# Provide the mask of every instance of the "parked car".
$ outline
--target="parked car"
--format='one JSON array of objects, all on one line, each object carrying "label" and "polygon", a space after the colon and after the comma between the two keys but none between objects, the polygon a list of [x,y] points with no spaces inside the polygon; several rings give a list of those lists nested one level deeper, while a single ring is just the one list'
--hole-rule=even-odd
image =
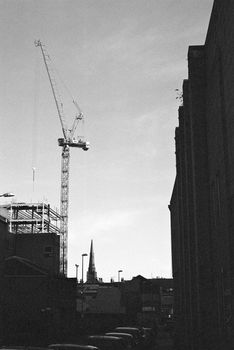
[{"label": "parked car", "polygon": [[48,348],[28,346],[24,345],[26,346],[21,345],[23,346],[17,346],[14,345],[10,346],[4,346],[0,347],[0,350],[48,350]]},{"label": "parked car", "polygon": [[136,345],[140,345],[142,343],[143,339],[140,328],[134,327],[116,327],[114,331],[120,333],[124,333],[131,334],[134,338]]},{"label": "parked car", "polygon": [[91,345],[95,346],[99,348],[99,350],[128,350],[128,349],[124,341],[119,337],[110,336],[104,335],[93,335],[87,337],[87,342],[90,346]]},{"label": "parked car", "polygon": [[71,344],[52,344],[48,346],[49,349],[58,350],[100,350],[97,347],[89,345]]},{"label": "parked car", "polygon": [[172,336],[174,332],[174,321],[169,319],[168,319],[165,324],[164,329],[164,330],[170,334]]},{"label": "parked car", "polygon": [[129,349],[133,349],[135,346],[136,345],[134,339],[133,335],[132,335],[128,333],[112,332],[107,332],[109,333],[105,333],[105,335],[110,336],[119,337],[123,339],[126,344],[127,348]]}]

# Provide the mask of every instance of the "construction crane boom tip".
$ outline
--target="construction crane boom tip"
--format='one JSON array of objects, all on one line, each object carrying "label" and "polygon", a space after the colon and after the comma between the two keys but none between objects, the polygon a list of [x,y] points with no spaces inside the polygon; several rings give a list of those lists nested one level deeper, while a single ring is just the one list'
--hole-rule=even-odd
[{"label": "construction crane boom tip", "polygon": [[34,43],[36,47],[39,46],[41,46],[41,41],[39,40],[34,40]]}]

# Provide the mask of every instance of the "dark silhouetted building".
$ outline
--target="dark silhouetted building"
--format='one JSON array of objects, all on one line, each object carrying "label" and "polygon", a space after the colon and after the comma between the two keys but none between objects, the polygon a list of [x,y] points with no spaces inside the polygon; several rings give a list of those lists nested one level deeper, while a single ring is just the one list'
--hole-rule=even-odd
[{"label": "dark silhouetted building", "polygon": [[6,345],[34,345],[47,346],[50,342],[66,341],[75,333],[76,307],[76,279],[54,276],[49,273],[49,271],[33,263],[29,260],[18,256],[12,256],[5,259],[1,264],[2,275],[0,277],[1,290],[0,293],[0,343]]},{"label": "dark silhouetted building", "polygon": [[[13,242],[14,237],[13,234],[10,233],[8,229],[8,219],[5,217],[1,215],[0,216],[0,265],[1,267],[1,263],[8,257],[14,254],[14,240]],[[0,276],[1,274],[1,269],[0,271]]]},{"label": "dark silhouetted building", "polygon": [[58,234],[52,233],[30,234],[25,234],[21,233],[23,234],[14,235],[15,247],[15,255],[26,258],[42,267],[48,270],[51,274],[58,275],[60,266],[60,238]]},{"label": "dark silhouetted building", "polygon": [[147,279],[140,275],[138,275],[130,280],[119,283],[119,286],[122,292],[125,308],[126,306],[126,321],[130,324],[138,323],[139,325],[151,327],[155,327],[161,323],[166,323],[173,313],[173,279],[159,278]]},{"label": "dark silhouetted building", "polygon": [[60,215],[51,209],[49,205],[42,203],[33,204],[19,203],[12,204],[0,207],[0,293],[0,344],[9,345],[40,345],[44,346],[51,342],[66,341],[76,333],[76,296],[77,280],[73,278],[66,278],[59,273],[60,261],[60,243],[59,228],[56,222],[60,220]]},{"label": "dark silhouetted building", "polygon": [[175,314],[176,330],[175,339],[176,349],[185,350],[228,350],[234,347],[233,334],[234,258],[234,115],[234,0],[215,0],[212,12],[205,44],[201,46],[190,46],[188,52],[188,78],[183,83],[183,104],[179,109],[179,125],[176,129],[175,135],[176,149],[176,178],[169,208],[171,213],[172,258],[175,300]]},{"label": "dark silhouetted building", "polygon": [[82,323],[87,330],[100,333],[109,330],[113,330],[116,326],[127,325],[137,325],[147,327],[152,327],[157,329],[157,325],[161,323],[166,324],[173,314],[173,280],[161,278],[147,279],[140,275],[129,280],[125,280],[121,282],[114,282],[106,283],[102,282],[94,283],[81,283],[77,285],[77,313],[82,316]]}]

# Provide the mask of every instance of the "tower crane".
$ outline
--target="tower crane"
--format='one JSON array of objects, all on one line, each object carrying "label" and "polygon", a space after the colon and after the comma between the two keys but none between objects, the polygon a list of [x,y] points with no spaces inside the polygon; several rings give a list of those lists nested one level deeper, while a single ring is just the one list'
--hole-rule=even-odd
[{"label": "tower crane", "polygon": [[82,121],[84,117],[82,112],[79,107],[78,103],[74,100],[72,101],[74,105],[76,110],[76,114],[71,128],[68,129],[64,112],[63,105],[59,91],[56,82],[52,66],[51,60],[44,45],[42,44],[40,40],[35,41],[35,46],[40,48],[43,58],[52,91],[56,106],[61,126],[62,127],[63,137],[58,139],[58,145],[62,147],[61,166],[61,186],[60,209],[61,221],[60,234],[60,272],[66,276],[67,274],[67,249],[68,227],[68,215],[69,193],[69,171],[70,151],[70,147],[82,148],[86,152],[89,148],[89,142],[83,141],[80,137],[79,139],[74,137],[75,132],[77,128],[79,121]]}]

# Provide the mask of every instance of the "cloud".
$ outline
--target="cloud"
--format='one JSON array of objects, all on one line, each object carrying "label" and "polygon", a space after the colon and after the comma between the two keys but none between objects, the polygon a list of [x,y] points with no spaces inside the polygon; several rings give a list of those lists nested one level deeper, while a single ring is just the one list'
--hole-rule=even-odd
[{"label": "cloud", "polygon": [[88,217],[90,216],[89,214],[84,218],[84,222],[86,222],[87,223],[89,227],[89,231],[91,235],[99,236],[100,234],[104,234],[107,232],[115,231],[121,229],[125,229],[133,225],[138,214],[139,214],[138,210],[133,209],[132,211],[131,209],[121,210],[116,209],[111,211],[107,211],[104,213],[97,214],[92,215],[92,218]]},{"label": "cloud", "polygon": [[123,230],[133,226],[139,211],[133,208],[133,209],[126,208],[122,210],[120,209],[115,209],[95,211],[89,210],[91,211],[81,212],[79,218],[73,218],[76,216],[70,216],[69,229],[71,233],[70,239],[76,243],[77,241],[76,231],[83,232],[83,236],[87,237],[87,233],[91,238],[100,237],[104,237],[107,233],[109,234],[114,232]]}]

